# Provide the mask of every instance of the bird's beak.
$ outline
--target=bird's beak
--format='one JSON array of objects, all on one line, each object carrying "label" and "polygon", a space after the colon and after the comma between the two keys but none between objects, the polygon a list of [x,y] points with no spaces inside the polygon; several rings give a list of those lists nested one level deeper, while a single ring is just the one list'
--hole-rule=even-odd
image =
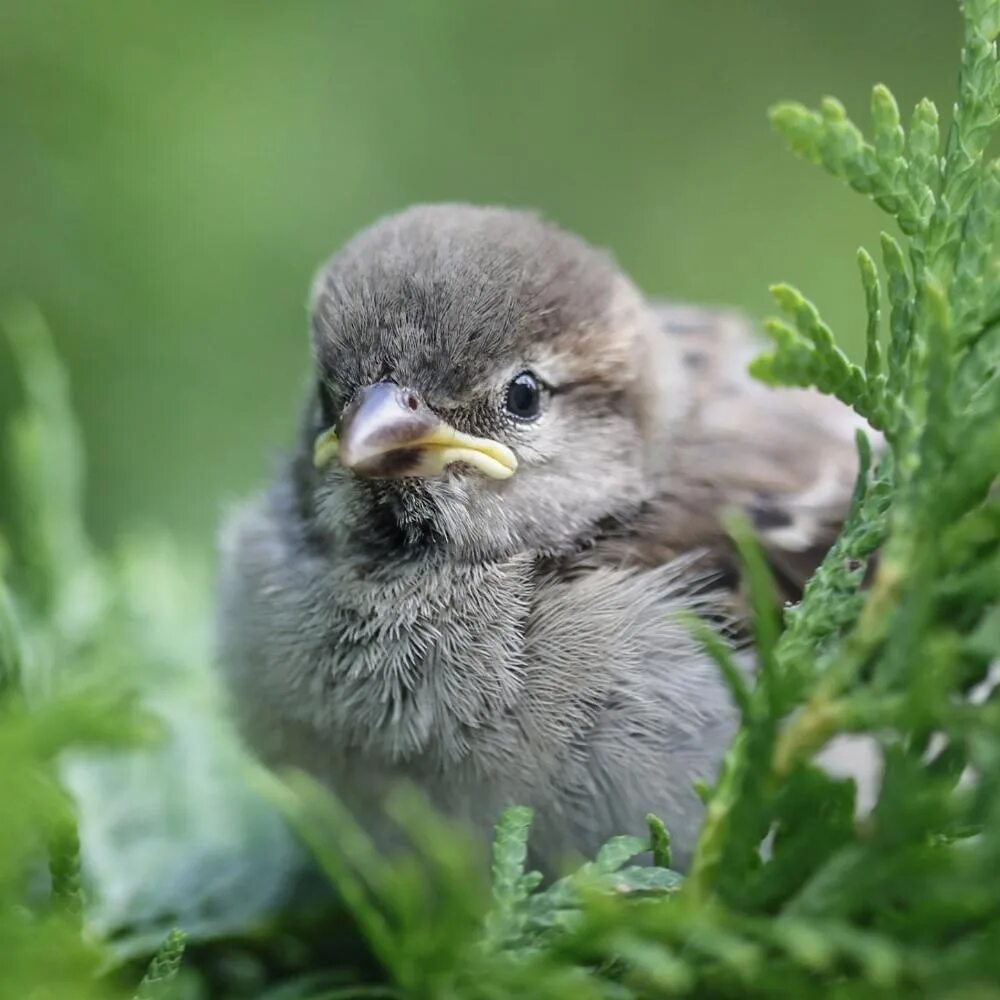
[{"label": "bird's beak", "polygon": [[424,477],[439,474],[449,465],[461,463],[471,466],[491,478],[506,479],[517,469],[517,459],[511,450],[499,442],[462,433],[436,415],[415,391],[382,381],[364,388],[357,393],[345,410],[338,426],[322,432],[314,443],[314,462],[318,469],[324,467],[336,456],[343,466],[366,478]]}]

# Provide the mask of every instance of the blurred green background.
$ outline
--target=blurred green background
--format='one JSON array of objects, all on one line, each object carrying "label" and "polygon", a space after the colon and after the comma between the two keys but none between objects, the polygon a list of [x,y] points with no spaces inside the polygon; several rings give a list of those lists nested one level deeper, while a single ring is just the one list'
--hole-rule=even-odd
[{"label": "blurred green background", "polygon": [[[68,366],[89,457],[87,508],[92,529],[102,542],[134,523],[165,522],[194,544],[206,544],[225,504],[263,480],[276,452],[290,439],[307,364],[304,301],[314,266],[350,234],[379,215],[422,200],[466,200],[532,206],[610,250],[649,293],[738,305],[759,317],[768,310],[767,284],[790,279],[818,302],[838,330],[856,344],[862,317],[853,250],[877,239],[877,211],[785,152],[766,122],[765,109],[781,97],[813,102],[832,92],[863,122],[871,83],[888,82],[906,110],[925,93],[947,108],[960,29],[956,5],[945,0],[378,0],[174,0],[0,0],[0,299],[30,297],[44,309]],[[0,420],[16,398],[8,357],[0,353]]]}]

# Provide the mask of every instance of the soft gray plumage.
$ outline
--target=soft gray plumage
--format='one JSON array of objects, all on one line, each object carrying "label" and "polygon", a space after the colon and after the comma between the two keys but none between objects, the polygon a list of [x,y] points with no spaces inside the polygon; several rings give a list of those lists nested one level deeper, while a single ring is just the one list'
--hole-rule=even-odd
[{"label": "soft gray plumage", "polygon": [[[734,712],[715,670],[675,619],[680,609],[726,618],[735,612],[733,563],[718,516],[729,505],[747,509],[788,591],[800,585],[844,513],[854,473],[853,419],[836,404],[805,392],[765,390],[744,373],[755,347],[739,317],[692,308],[650,305],[603,253],[529,214],[457,205],[418,207],[363,231],[325,266],[313,287],[311,330],[319,386],[304,414],[301,446],[267,493],[234,512],[222,534],[221,653],[244,734],[266,761],[302,766],[330,785],[387,845],[394,838],[378,804],[400,776],[416,782],[440,808],[486,831],[507,804],[534,806],[533,861],[550,873],[572,852],[590,853],[608,835],[641,831],[650,810],[666,820],[682,866],[690,855],[701,812],[691,781],[711,778],[734,730]],[[439,472],[443,448],[393,437],[408,408],[426,422],[474,436],[474,462],[455,459]],[[507,385],[526,370],[544,382],[538,419],[519,421],[504,411]],[[314,467],[314,440],[332,425],[330,454]],[[365,421],[378,424],[376,436],[357,430]]]}]

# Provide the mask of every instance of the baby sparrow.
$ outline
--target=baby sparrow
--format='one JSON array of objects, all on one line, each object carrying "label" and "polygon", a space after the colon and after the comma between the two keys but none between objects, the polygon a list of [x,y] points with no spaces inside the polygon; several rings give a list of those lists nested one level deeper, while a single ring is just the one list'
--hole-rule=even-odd
[{"label": "baby sparrow", "polygon": [[801,390],[769,391],[745,374],[756,347],[743,321],[734,314],[648,302],[603,252],[528,213],[459,204],[411,208],[362,232],[328,262],[314,282],[310,304],[315,383],[304,412],[298,448],[266,492],[232,514],[222,534],[220,639],[224,668],[246,740],[267,762],[300,766],[327,783],[386,846],[394,835],[379,806],[398,778],[418,784],[438,808],[486,833],[508,804],[533,805],[532,862],[552,874],[569,854],[590,854],[608,835],[643,831],[645,813],[656,812],[672,832],[678,867],[689,858],[702,810],[691,782],[712,777],[737,723],[723,682],[675,615],[683,609],[727,619],[738,577],[719,514],[735,506],[747,512],[781,583],[791,597],[828,546],[847,507],[855,471],[854,418],[836,402]]}]

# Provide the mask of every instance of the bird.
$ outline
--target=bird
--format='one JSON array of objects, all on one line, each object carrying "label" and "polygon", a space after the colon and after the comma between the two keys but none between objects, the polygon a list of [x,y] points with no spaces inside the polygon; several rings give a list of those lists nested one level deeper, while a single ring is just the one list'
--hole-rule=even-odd
[{"label": "bird", "polygon": [[312,376],[294,441],[266,489],[228,510],[219,537],[219,660],[240,732],[265,765],[304,769],[341,799],[384,851],[399,849],[402,836],[384,812],[385,798],[400,784],[416,786],[436,810],[469,828],[485,845],[503,809],[519,804],[535,811],[528,853],[533,866],[551,877],[616,834],[642,834],[651,812],[671,831],[675,867],[689,865],[704,808],[694,784],[712,779],[739,723],[728,689],[684,617],[697,614],[738,636],[745,613],[725,514],[740,510],[757,535],[784,598],[793,601],[832,542],[847,511],[857,470],[856,417],[838,401],[806,389],[769,389],[746,372],[760,345],[751,325],[738,311],[662,301],[645,296],[606,251],[531,211],[448,203],[419,205],[379,220],[344,244],[319,270],[308,297]]}]

